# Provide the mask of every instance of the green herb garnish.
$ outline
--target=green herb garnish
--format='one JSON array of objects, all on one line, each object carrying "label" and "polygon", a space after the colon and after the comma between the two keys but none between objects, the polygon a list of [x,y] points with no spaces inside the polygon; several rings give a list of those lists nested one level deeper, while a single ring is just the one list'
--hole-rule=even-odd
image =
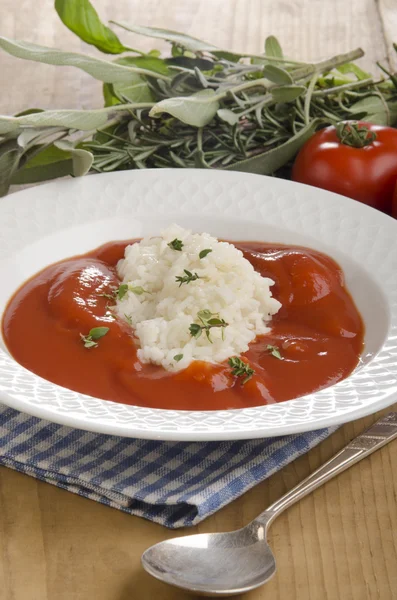
[{"label": "green herb garnish", "polygon": [[184,354],[178,354],[173,357],[176,362],[179,362],[181,359],[182,361],[183,355]]},{"label": "green herb garnish", "polygon": [[190,325],[189,330],[191,336],[197,339],[201,336],[204,330],[208,340],[212,343],[210,335],[210,329],[215,328],[222,328],[222,339],[224,334],[224,328],[229,325],[224,320],[219,318],[219,313],[213,313],[207,309],[203,309],[197,313],[197,317],[202,324],[193,323]]},{"label": "green herb garnish", "polygon": [[280,360],[283,360],[283,358],[279,350],[278,346],[268,345],[267,344],[266,349],[271,355]]},{"label": "green herb garnish", "polygon": [[125,284],[120,284],[120,285],[115,292],[115,296],[120,300],[122,300],[127,293],[128,291],[128,284],[123,283]]},{"label": "green herb garnish", "polygon": [[132,327],[132,316],[127,314],[124,314],[124,316],[128,324]]},{"label": "green herb garnish", "polygon": [[149,292],[142,287],[140,286],[131,286],[127,289],[137,295],[141,295],[144,293],[149,293],[150,295],[150,292]]},{"label": "green herb garnish", "polygon": [[109,329],[108,327],[97,327],[91,329],[87,335],[80,334],[80,337],[84,344],[85,348],[90,348],[98,346],[97,341],[108,333]]},{"label": "green herb garnish", "polygon": [[232,370],[232,375],[236,377],[244,377],[241,383],[243,385],[252,378],[255,372],[248,364],[243,361],[238,357],[237,356],[229,358],[228,363]]},{"label": "green herb garnish", "polygon": [[178,283],[180,288],[185,282],[187,284],[200,278],[200,277],[197,273],[193,273],[185,269],[184,270],[185,276],[178,276],[175,278]]},{"label": "green herb garnish", "polygon": [[168,246],[172,249],[177,251],[181,251],[184,245],[182,241],[178,239],[175,239],[169,243],[168,242]]},{"label": "green herb garnish", "polygon": [[110,300],[115,300],[115,296],[113,292],[113,294],[107,293],[103,293],[99,294],[100,297],[104,297]]},{"label": "green herb garnish", "polygon": [[199,257],[200,259],[205,258],[208,254],[212,252],[212,249],[206,249],[202,250],[199,254]]}]

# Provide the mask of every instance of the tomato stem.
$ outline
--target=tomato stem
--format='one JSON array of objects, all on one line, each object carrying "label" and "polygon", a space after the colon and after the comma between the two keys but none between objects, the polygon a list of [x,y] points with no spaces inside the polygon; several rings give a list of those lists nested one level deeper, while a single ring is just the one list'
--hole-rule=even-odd
[{"label": "tomato stem", "polygon": [[349,121],[345,122],[341,122],[336,125],[336,132],[340,142],[342,144],[357,148],[361,148],[374,142],[377,137],[376,133],[372,131],[364,124],[354,121]]}]

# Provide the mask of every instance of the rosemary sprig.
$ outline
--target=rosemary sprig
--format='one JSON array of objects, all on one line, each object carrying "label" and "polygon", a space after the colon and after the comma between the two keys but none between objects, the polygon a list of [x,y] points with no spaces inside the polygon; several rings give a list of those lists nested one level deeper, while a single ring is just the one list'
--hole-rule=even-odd
[{"label": "rosemary sprig", "polygon": [[210,330],[213,328],[222,328],[222,340],[224,335],[224,328],[229,325],[224,320],[219,317],[219,313],[212,313],[209,309],[205,309],[197,312],[197,317],[200,323],[192,323],[189,328],[190,335],[197,339],[201,336],[204,330],[206,335],[209,342],[212,343],[212,340],[210,336]]}]

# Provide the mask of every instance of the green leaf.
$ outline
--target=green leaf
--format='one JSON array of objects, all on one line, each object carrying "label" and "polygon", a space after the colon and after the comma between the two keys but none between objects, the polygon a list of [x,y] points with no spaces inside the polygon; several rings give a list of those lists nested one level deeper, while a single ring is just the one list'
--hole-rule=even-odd
[{"label": "green leaf", "polygon": [[[59,162],[64,160],[71,159],[71,155],[70,152],[65,151],[52,145],[48,147],[44,147],[42,151],[38,153],[27,162],[23,167],[28,169],[37,167],[38,166],[43,166],[48,165]],[[41,146],[33,147],[33,150],[39,150]]]},{"label": "green leaf", "polygon": [[169,98],[161,101],[154,105],[150,111],[149,117],[158,117],[165,112],[171,115],[181,121],[189,125],[196,127],[203,127],[209,123],[215,116],[219,108],[219,104],[218,99],[214,98],[215,94],[214,90],[202,90],[190,96]]},{"label": "green leaf", "polygon": [[112,84],[106,83],[104,83],[102,88],[105,105],[105,107],[108,107],[120,104],[120,100],[114,95],[113,88]]},{"label": "green leaf", "polygon": [[263,77],[279,85],[285,85],[293,84],[293,80],[290,74],[285,70],[281,68],[274,65],[269,64],[264,67],[263,72]]},{"label": "green leaf", "polygon": [[164,39],[170,42],[172,42],[194,52],[211,51],[215,51],[220,49],[215,46],[199,39],[185,34],[170,30],[160,28],[140,26],[138,25],[134,26],[130,26],[124,23],[113,21],[110,21],[126,30],[142,35],[155,38]]},{"label": "green leaf", "polygon": [[[111,83],[129,83],[131,79],[131,73],[153,76],[151,71],[141,68],[133,66],[126,66],[81,54],[54,49],[26,42],[13,40],[0,36],[0,47],[7,52],[15,57],[58,66],[73,66],[79,68],[93,77],[101,81]],[[157,77],[168,80],[165,76],[158,74]]]},{"label": "green leaf", "polygon": [[200,250],[199,257],[201,259],[205,258],[208,254],[212,252],[212,249],[205,249],[201,251]]},{"label": "green leaf", "polygon": [[196,68],[202,71],[211,71],[213,68],[215,63],[211,60],[202,58],[194,57],[194,58],[183,55],[184,56],[180,56],[169,58],[165,58],[164,61],[167,64],[165,65],[181,67],[188,69],[194,70]]},{"label": "green leaf", "polygon": [[170,70],[167,65],[168,59],[167,61],[155,56],[144,56],[134,57],[129,55],[117,58],[114,62],[121,65],[128,66],[134,66],[147,71],[164,75],[170,75]]},{"label": "green leaf", "polygon": [[15,140],[10,140],[0,145],[0,196],[5,196],[8,192],[13,174],[17,168],[23,151],[22,149]]},{"label": "green leaf", "polygon": [[306,91],[306,87],[299,85],[283,85],[283,86],[271,88],[271,93],[273,97],[274,101],[282,103],[292,102]]},{"label": "green leaf", "polygon": [[116,295],[119,300],[122,300],[127,293],[128,291],[128,284],[120,284],[120,285],[116,291]]},{"label": "green leaf", "polygon": [[271,345],[267,345],[266,348],[266,349],[271,355],[280,360],[283,360],[283,358],[278,347],[278,346]]},{"label": "green leaf", "polygon": [[84,149],[74,147],[73,143],[65,140],[54,142],[54,146],[59,149],[70,153],[72,158],[73,172],[73,176],[78,177],[83,176],[89,172],[93,163],[94,158],[91,152]]},{"label": "green leaf", "polygon": [[297,153],[306,141],[310,138],[320,125],[325,122],[321,119],[315,119],[303,128],[297,134],[281,145],[251,158],[246,159],[225,167],[225,170],[231,170],[266,175],[270,175],[294,158]]},{"label": "green leaf", "polygon": [[337,69],[340,73],[344,74],[348,74],[352,73],[356,76],[359,81],[363,80],[368,79],[372,77],[370,73],[366,72],[360,68],[360,67],[353,63],[345,63],[345,64],[338,66]]},{"label": "green leaf", "polygon": [[20,112],[14,115],[16,117],[24,116],[37,113],[44,112],[44,109],[32,108]]},{"label": "green leaf", "polygon": [[17,139],[20,147],[24,149],[28,148],[33,143],[38,143],[43,138],[48,137],[62,130],[62,128],[58,127],[39,127],[35,128],[27,128],[22,130]]},{"label": "green leaf", "polygon": [[275,36],[271,35],[271,36],[267,37],[265,41],[265,55],[269,57],[279,58],[283,58],[283,54],[282,49],[280,44]]},{"label": "green leaf", "polygon": [[216,51],[211,51],[211,55],[212,54],[217,58],[221,60],[222,59],[232,62],[237,62],[243,57],[247,55],[243,54],[240,54],[229,51],[219,50],[214,50]]},{"label": "green leaf", "polygon": [[173,357],[176,362],[179,362],[181,359],[182,361],[183,355],[184,354],[178,354]]},{"label": "green leaf", "polygon": [[144,78],[136,74],[131,74],[131,82],[128,84],[124,84],[116,83],[112,85],[113,93],[119,100],[124,101],[142,103],[147,102],[151,103],[155,101],[154,95]]},{"label": "green leaf", "polygon": [[220,108],[217,112],[218,117],[225,122],[232,126],[239,122],[239,116],[238,114],[233,112],[232,110],[228,109]]},{"label": "green leaf", "polygon": [[100,339],[108,333],[109,329],[108,327],[95,327],[97,328],[92,328],[89,332],[89,336],[94,340]]},{"label": "green leaf", "polygon": [[356,102],[351,107],[346,109],[350,112],[353,120],[357,114],[366,113],[365,119],[375,124],[388,125],[390,120],[389,111],[386,103],[379,95],[371,95]]},{"label": "green leaf", "polygon": [[60,127],[88,131],[104,126],[108,122],[109,116],[119,111],[125,111],[131,108],[137,108],[150,107],[151,103],[136,103],[116,106],[93,110],[62,110],[46,111],[20,117],[16,117],[0,116],[0,135],[16,130],[22,127]]},{"label": "green leaf", "polygon": [[113,54],[118,54],[130,49],[122,44],[114,32],[102,23],[95,9],[88,0],[55,0],[55,8],[62,22],[74,33],[85,42],[94,46],[102,52]]},{"label": "green leaf", "polygon": [[[59,149],[52,145],[45,148],[29,160],[19,169],[13,174],[11,184],[22,184],[35,183],[60,177],[71,175],[73,171],[73,162],[70,153]],[[33,150],[39,150],[40,146],[31,148]]]}]

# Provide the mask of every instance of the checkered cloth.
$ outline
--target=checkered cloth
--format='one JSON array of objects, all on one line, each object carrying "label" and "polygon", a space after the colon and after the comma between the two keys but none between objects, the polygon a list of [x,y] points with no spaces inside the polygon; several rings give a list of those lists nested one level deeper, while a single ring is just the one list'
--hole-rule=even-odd
[{"label": "checkered cloth", "polygon": [[241,441],[194,443],[165,442],[124,438],[92,433],[63,426],[38,419],[0,405],[0,464],[75,493],[131,514],[137,515],[171,528],[176,528],[195,525],[318,444],[335,429],[327,429],[296,435],[276,438]]}]

